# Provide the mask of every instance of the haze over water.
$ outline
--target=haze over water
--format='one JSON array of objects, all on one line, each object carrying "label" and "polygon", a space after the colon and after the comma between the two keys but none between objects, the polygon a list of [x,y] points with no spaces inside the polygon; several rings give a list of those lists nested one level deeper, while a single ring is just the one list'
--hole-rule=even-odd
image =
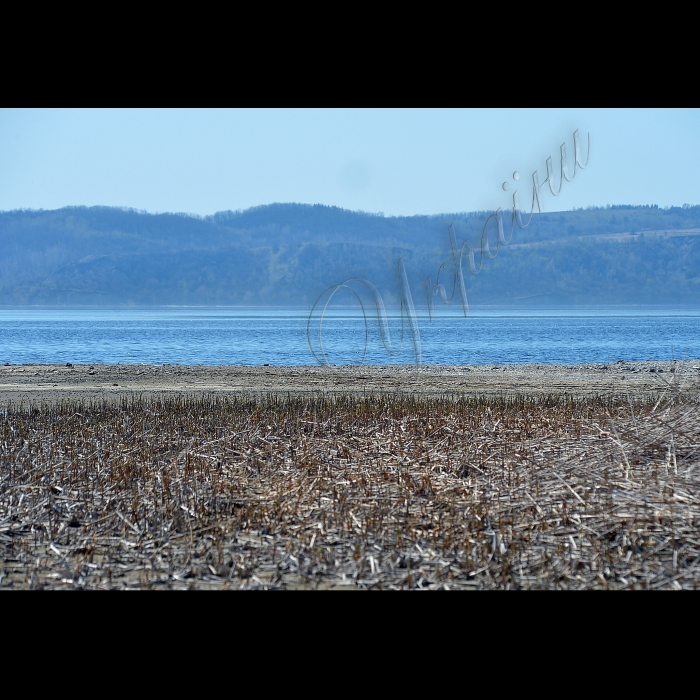
[{"label": "haze over water", "polygon": [[[201,365],[317,365],[309,348],[306,335],[308,310],[296,308],[183,308],[140,309],[5,309],[0,310],[0,361],[14,364],[71,362],[80,364],[127,363]],[[439,365],[537,363],[564,364],[700,358],[700,309],[637,308],[526,309],[474,308],[468,318],[442,311],[431,323],[425,314],[419,314],[423,364]],[[330,364],[358,364],[362,356],[365,334],[364,321],[355,311],[334,311],[325,317],[322,337]],[[368,344],[365,364],[413,364],[415,360],[408,327],[401,355],[391,358],[383,348],[378,335],[376,318],[368,315]],[[395,318],[392,324],[392,340],[398,341],[401,325]],[[318,338],[318,325],[311,328]]]}]

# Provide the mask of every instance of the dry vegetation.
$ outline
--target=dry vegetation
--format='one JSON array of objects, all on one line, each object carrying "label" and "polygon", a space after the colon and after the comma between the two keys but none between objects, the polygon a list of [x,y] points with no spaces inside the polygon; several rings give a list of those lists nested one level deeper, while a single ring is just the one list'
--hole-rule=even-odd
[{"label": "dry vegetation", "polygon": [[119,404],[66,403],[40,407],[10,407],[0,413],[0,586],[25,588],[459,588],[694,588],[700,577],[700,456],[700,406],[674,388],[656,400],[537,398],[449,398],[377,397],[124,400]]}]

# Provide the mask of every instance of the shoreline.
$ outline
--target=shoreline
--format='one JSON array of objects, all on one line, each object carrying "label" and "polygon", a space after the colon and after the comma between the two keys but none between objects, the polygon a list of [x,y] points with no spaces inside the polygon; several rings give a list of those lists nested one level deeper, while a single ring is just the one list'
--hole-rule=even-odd
[{"label": "shoreline", "polygon": [[99,364],[32,364],[0,366],[0,404],[27,402],[34,404],[67,400],[117,401],[124,397],[137,395],[145,398],[179,395],[198,396],[207,395],[230,396],[243,394],[314,395],[413,394],[425,397],[458,394],[486,396],[519,395],[569,395],[576,397],[617,394],[649,395],[662,392],[675,382],[688,395],[700,395],[700,360],[662,361],[591,363],[572,365],[527,364],[513,365],[420,365],[304,366],[283,366]]}]

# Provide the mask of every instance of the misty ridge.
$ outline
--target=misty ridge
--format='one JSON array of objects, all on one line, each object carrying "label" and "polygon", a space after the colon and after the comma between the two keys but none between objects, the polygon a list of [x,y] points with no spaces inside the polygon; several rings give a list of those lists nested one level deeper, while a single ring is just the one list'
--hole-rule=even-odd
[{"label": "misty ridge", "polygon": [[[379,288],[388,304],[398,302],[397,261],[403,258],[416,307],[426,307],[425,279],[431,275],[433,285],[440,265],[446,263],[440,280],[451,293],[453,265],[447,229],[453,223],[459,245],[465,238],[477,245],[489,211],[428,216],[392,217],[319,205],[273,204],[235,212],[221,212],[207,217],[179,214],[152,214],[129,209],[105,207],[69,207],[52,211],[19,210],[0,213],[0,305],[140,305],[297,305],[309,307],[325,289],[354,276],[368,279]],[[481,274],[471,275],[465,258],[463,269],[470,304],[696,304],[700,299],[700,206],[667,207],[622,205],[534,215],[530,227],[514,230],[512,241],[493,259],[485,258]],[[504,212],[504,226],[510,227],[510,212]],[[435,298],[437,313],[443,305]]]}]

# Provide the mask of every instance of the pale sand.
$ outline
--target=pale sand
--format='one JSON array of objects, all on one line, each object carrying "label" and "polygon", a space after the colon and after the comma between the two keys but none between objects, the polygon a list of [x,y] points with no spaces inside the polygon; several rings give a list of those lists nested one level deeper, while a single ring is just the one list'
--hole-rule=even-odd
[{"label": "pale sand", "polygon": [[34,404],[72,399],[117,401],[121,397],[137,395],[147,397],[181,394],[192,396],[210,395],[273,394],[282,395],[412,393],[422,396],[436,396],[455,393],[486,396],[521,394],[531,395],[566,394],[577,396],[631,393],[635,395],[663,392],[676,378],[684,391],[692,395],[700,395],[700,360],[690,360],[681,362],[650,362],[567,365],[530,365],[412,366],[309,367],[130,365],[23,365],[0,366],[0,404],[24,402]]}]

